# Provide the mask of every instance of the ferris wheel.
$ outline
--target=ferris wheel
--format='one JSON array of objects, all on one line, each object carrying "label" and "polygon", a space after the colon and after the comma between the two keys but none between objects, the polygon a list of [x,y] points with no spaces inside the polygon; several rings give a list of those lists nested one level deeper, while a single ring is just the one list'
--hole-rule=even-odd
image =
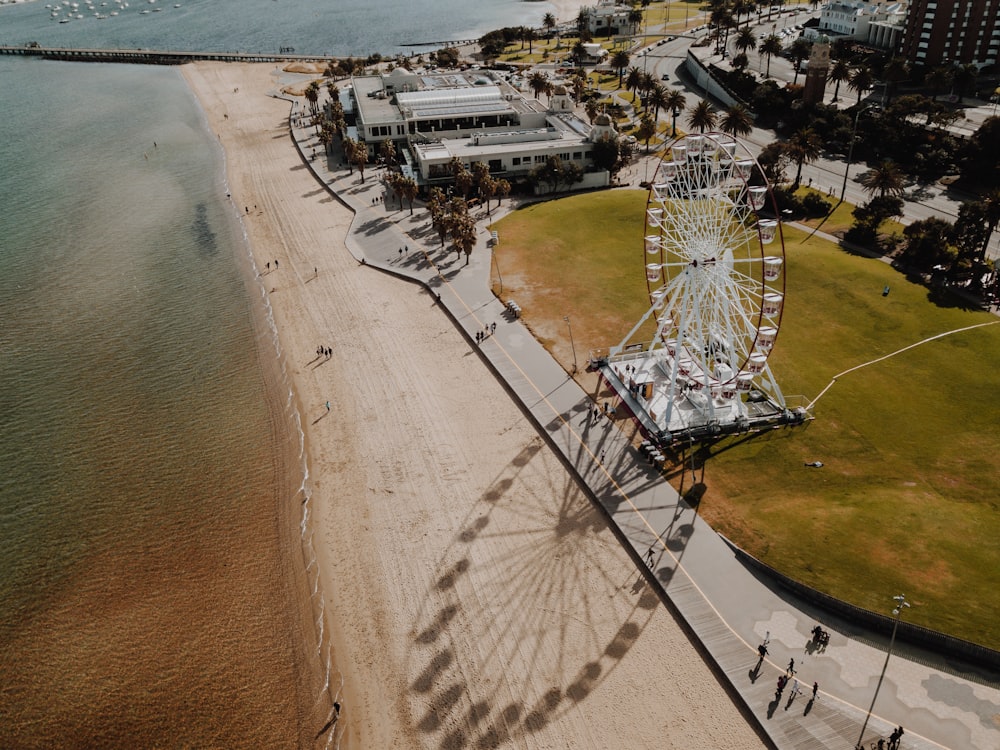
[{"label": "ferris wheel", "polygon": [[650,308],[643,320],[656,319],[655,335],[646,348],[648,356],[659,356],[662,375],[660,416],[675,429],[679,410],[684,413],[684,426],[739,419],[747,414],[740,395],[753,391],[765,394],[775,407],[784,408],[782,395],[767,365],[780,328],[785,293],[784,246],[774,202],[762,171],[745,145],[729,135],[714,132],[684,136],[672,144],[658,166],[649,193],[645,217],[644,262]]}]

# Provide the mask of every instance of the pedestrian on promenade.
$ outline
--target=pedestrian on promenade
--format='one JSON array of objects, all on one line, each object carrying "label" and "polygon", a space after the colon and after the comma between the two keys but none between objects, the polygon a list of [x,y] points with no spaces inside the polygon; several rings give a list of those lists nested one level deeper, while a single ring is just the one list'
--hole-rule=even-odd
[{"label": "pedestrian on promenade", "polygon": [[647,564],[650,569],[652,569],[654,565],[654,552],[652,546],[647,552]]},{"label": "pedestrian on promenade", "polygon": [[496,322],[494,321],[491,325],[491,334],[494,333],[495,333],[496,327]]},{"label": "pedestrian on promenade", "polygon": [[814,683],[812,687],[812,699],[815,700],[817,696],[819,685],[818,687],[818,682],[813,681],[815,682]]},{"label": "pedestrian on promenade", "polygon": [[794,669],[795,663],[793,657],[789,662],[788,666],[786,670],[787,674],[794,675],[796,670]]},{"label": "pedestrian on promenade", "polygon": [[605,449],[601,451],[600,459],[601,463],[604,463],[606,454]]}]

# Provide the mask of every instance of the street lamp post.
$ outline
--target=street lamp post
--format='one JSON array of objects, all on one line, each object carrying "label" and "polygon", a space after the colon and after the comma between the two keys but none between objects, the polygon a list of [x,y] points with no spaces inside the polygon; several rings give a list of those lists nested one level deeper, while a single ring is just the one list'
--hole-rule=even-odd
[{"label": "street lamp post", "polygon": [[564,321],[567,323],[573,356],[573,373],[575,374],[577,371],[577,358],[575,350],[575,346],[573,338],[571,325],[569,316],[564,316]]},{"label": "street lamp post", "polygon": [[679,110],[676,107],[672,109],[672,138],[676,138],[677,136],[676,121],[679,114]]},{"label": "street lamp post", "polygon": [[860,115],[865,111],[867,111],[868,107],[859,107],[854,120],[848,154],[840,199],[841,204],[844,201],[850,168],[853,160],[853,153]]},{"label": "street lamp post", "polygon": [[905,600],[905,596],[901,594],[893,597],[896,602],[896,608],[892,611],[895,617],[889,646],[879,679],[876,687],[875,692],[864,722],[854,750],[862,750],[864,735],[866,729],[881,687],[889,661],[893,651],[895,637],[902,612],[904,608],[910,607],[910,604]]}]

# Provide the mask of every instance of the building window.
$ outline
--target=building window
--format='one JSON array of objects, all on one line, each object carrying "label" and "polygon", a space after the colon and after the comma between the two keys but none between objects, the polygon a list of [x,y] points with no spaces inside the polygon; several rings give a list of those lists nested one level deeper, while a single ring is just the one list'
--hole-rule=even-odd
[{"label": "building window", "polygon": [[511,162],[513,167],[514,166],[519,166],[521,163],[521,158],[519,157],[513,157]]}]

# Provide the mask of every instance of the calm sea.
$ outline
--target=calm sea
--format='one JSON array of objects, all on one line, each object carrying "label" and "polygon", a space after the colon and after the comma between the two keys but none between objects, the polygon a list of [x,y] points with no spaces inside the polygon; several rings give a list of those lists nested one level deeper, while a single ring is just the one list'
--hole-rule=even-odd
[{"label": "calm sea", "polygon": [[[376,52],[387,55],[422,50],[418,44],[477,38],[490,29],[527,24],[539,26],[545,14],[556,10],[550,3],[519,0],[179,0],[129,0],[125,9],[112,0],[94,0],[90,11],[86,0],[71,0],[79,6],[75,13],[85,17],[60,24],[69,14],[65,10],[54,20],[46,5],[62,6],[61,0],[35,0],[29,3],[0,7],[0,43],[18,45],[34,40],[46,46],[272,52],[291,46],[301,53],[364,56]],[[95,14],[109,16],[99,20]]]},{"label": "calm sea", "polygon": [[[237,214],[225,198],[223,155],[177,70],[0,57],[0,665],[0,747],[309,747],[326,717],[324,660],[315,643],[299,528],[301,488],[307,485],[300,435]],[[59,24],[41,1],[0,7],[0,43],[271,52],[290,45],[302,52],[347,55],[409,51],[409,43],[470,38],[499,26],[539,22],[551,5],[508,0],[231,0],[131,1],[129,7],[76,0],[85,18]]]}]

